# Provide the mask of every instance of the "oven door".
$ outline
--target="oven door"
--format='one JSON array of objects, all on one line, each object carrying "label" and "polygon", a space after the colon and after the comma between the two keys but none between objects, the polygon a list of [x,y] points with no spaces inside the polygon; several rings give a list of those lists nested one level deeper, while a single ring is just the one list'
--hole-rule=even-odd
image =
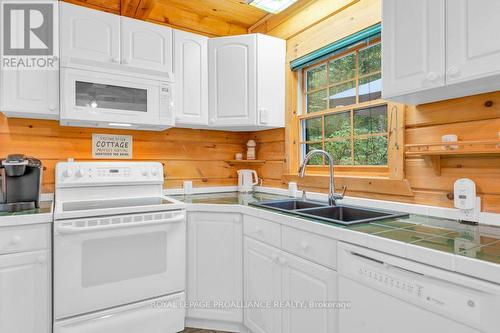
[{"label": "oven door", "polygon": [[185,211],[170,211],[67,220],[56,221],[54,227],[54,317],[60,319],[126,304],[155,297],[183,291],[185,287]]},{"label": "oven door", "polygon": [[67,68],[62,70],[61,77],[61,93],[62,104],[60,121],[64,125],[117,128],[166,128],[172,125],[161,113],[159,109],[170,106],[168,99],[171,93],[169,84],[158,81],[129,76]]}]

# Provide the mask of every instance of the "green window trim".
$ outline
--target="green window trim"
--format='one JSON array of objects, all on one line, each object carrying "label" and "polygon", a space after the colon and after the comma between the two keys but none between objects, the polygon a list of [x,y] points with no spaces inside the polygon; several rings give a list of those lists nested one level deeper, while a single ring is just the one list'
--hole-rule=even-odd
[{"label": "green window trim", "polygon": [[323,59],[345,51],[357,44],[361,42],[365,42],[367,43],[374,39],[379,38],[381,34],[381,22],[372,26],[355,33],[319,49],[313,52],[291,61],[290,66],[293,71],[297,71]]}]

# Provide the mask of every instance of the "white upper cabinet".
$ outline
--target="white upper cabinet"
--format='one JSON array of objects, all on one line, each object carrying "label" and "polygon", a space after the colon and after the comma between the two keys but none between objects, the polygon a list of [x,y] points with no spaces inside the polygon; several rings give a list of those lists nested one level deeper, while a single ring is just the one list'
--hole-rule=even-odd
[{"label": "white upper cabinet", "polygon": [[481,1],[467,0],[448,0],[446,4],[446,12],[447,33],[446,44],[449,50],[446,58],[447,70],[446,75],[448,83],[453,83],[490,75],[500,73],[500,1],[496,0],[485,0]]},{"label": "white upper cabinet", "polygon": [[259,34],[249,34],[247,35],[213,38],[209,40],[209,126],[230,130],[254,130],[284,126],[285,51],[285,40]]},{"label": "white upper cabinet", "polygon": [[[59,45],[58,40],[54,40],[53,50],[54,52],[54,58],[48,57],[53,60],[53,69],[15,68],[0,68],[0,111],[8,117],[25,118],[50,119],[59,119],[59,64],[57,58]],[[11,36],[19,41],[24,41],[24,31],[20,28],[17,35]],[[0,28],[0,44],[3,44],[3,39],[4,35]],[[58,36],[58,26],[56,23],[53,28],[55,29],[54,34]],[[58,1],[50,1],[57,9]]]},{"label": "white upper cabinet", "polygon": [[149,70],[155,72],[161,72],[169,82],[172,80],[172,29],[168,27],[152,24],[147,22],[126,17],[121,17],[121,27],[122,41],[121,46],[122,64],[131,68]]},{"label": "white upper cabinet", "polygon": [[61,1],[60,7],[61,37],[61,67],[97,67],[107,72],[114,71],[125,71],[154,76],[169,81],[173,81],[172,69],[173,63],[172,29],[159,25],[70,4]]},{"label": "white upper cabinet", "polygon": [[429,88],[445,85],[445,26],[444,21],[445,5],[444,0],[384,0],[383,21],[383,81],[383,98],[389,98],[396,95]]},{"label": "white upper cabinet", "polygon": [[193,126],[208,126],[208,62],[207,58],[208,38],[200,35],[178,30],[174,30],[174,53],[175,93],[176,126],[186,127]]},{"label": "white upper cabinet", "polygon": [[47,119],[59,119],[59,70],[2,70],[0,77],[1,81],[0,106],[0,110],[8,117]]},{"label": "white upper cabinet", "polygon": [[95,65],[120,64],[120,16],[104,12],[62,2],[60,5],[61,47],[61,66],[67,66],[71,64],[78,65]]},{"label": "white upper cabinet", "polygon": [[500,90],[500,41],[498,34],[500,23],[498,16],[500,9],[500,2],[496,0],[475,1],[471,0],[383,0],[383,27],[382,31],[383,61],[383,98],[410,104],[419,104],[459,97]]}]

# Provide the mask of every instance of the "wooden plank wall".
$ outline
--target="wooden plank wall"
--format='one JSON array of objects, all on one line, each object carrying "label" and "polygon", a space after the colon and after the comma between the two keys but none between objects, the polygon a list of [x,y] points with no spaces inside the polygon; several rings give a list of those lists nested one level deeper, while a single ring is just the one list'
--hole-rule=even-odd
[{"label": "wooden plank wall", "polygon": [[103,129],[96,129],[73,127],[62,127],[55,121],[7,118],[0,114],[0,158],[12,153],[21,153],[41,159],[46,169],[43,178],[44,192],[53,192],[54,182],[54,167],[56,162],[65,160],[70,157],[79,160],[92,160],[91,142],[92,133],[119,134],[133,135],[133,160],[142,161],[159,161],[164,164],[165,182],[166,187],[182,187],[182,180],[192,180],[195,186],[208,186],[237,185],[236,168],[230,166],[223,161],[233,159],[236,152],[243,152],[246,148],[247,133],[183,129],[174,128],[160,132],[134,131]]},{"label": "wooden plank wall", "polygon": [[[340,6],[335,8],[333,2],[326,0],[302,1],[288,10],[253,27],[250,31],[265,33],[287,39],[287,60],[289,61],[311,52],[320,47],[380,21],[380,0],[363,0],[334,2]],[[412,195],[390,195],[367,191],[347,192],[350,195],[440,206],[451,207],[453,202],[449,198],[455,180],[464,177],[472,178],[476,183],[478,192],[482,199],[482,210],[500,213],[500,156],[457,156],[443,157],[441,175],[437,176],[430,165],[422,158],[406,158],[404,162],[406,180],[409,184]],[[496,139],[500,130],[500,92],[486,94],[406,108],[405,127],[405,144],[439,142],[443,134],[457,134],[460,140]],[[296,111],[294,100],[295,96],[294,77],[288,73],[287,82],[287,116],[289,120],[286,130],[280,129],[253,134],[260,146],[257,150],[258,158],[265,159],[271,156],[276,161],[260,168],[259,173],[264,179],[265,185],[286,187],[286,181],[293,178],[286,174],[295,174],[297,166],[287,164],[294,151],[293,134],[289,134],[294,131],[293,116]],[[312,178],[304,181],[304,186],[310,190],[327,192],[327,179]],[[279,160],[284,166],[281,172],[276,167]]]}]

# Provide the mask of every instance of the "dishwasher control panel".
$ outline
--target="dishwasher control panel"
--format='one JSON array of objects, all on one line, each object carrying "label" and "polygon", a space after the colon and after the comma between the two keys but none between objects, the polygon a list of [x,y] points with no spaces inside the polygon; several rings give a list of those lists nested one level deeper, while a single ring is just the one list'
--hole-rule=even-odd
[{"label": "dishwasher control panel", "polygon": [[393,265],[384,261],[384,258],[373,258],[349,251],[341,250],[339,258],[339,273],[345,277],[358,282],[372,289],[378,290],[384,293],[422,307],[429,310],[449,317],[460,318],[466,323],[481,326],[481,307],[483,303],[488,303],[484,298],[488,296],[479,291],[444,280],[415,271]]}]

